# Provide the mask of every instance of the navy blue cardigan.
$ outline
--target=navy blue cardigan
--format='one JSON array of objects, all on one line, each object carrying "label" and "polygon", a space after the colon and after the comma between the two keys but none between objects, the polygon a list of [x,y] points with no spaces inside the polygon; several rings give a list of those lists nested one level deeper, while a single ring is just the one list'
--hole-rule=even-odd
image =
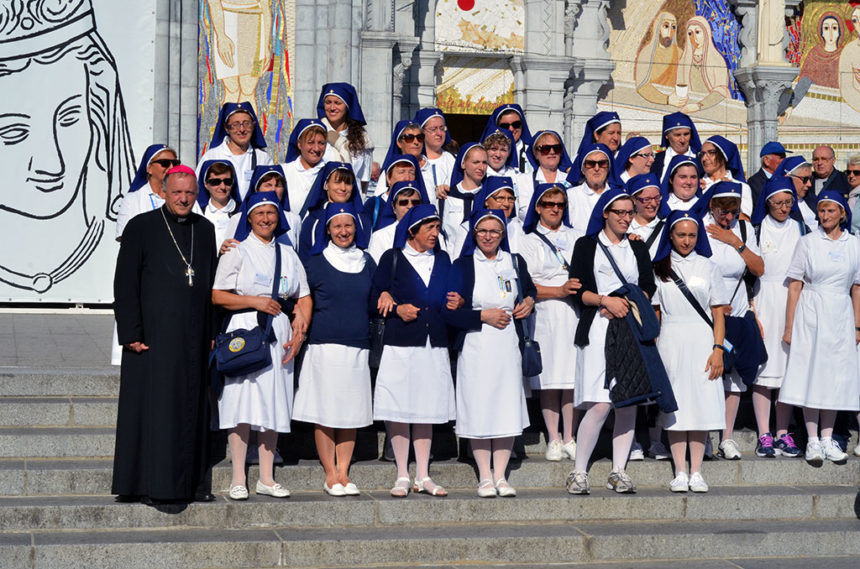
[{"label": "navy blue cardigan", "polygon": [[[461,350],[464,342],[466,332],[482,329],[481,311],[472,309],[475,281],[474,260],[472,256],[459,257],[453,264],[448,279],[448,291],[457,292],[463,297],[464,303],[462,307],[456,310],[445,310],[445,319],[451,327],[460,329],[452,347],[456,350]],[[532,297],[534,301],[538,293],[528,271],[527,262],[518,254],[514,254],[517,260],[518,268],[518,280],[521,287],[523,298]],[[522,320],[514,320],[518,335],[523,339]]]},{"label": "navy blue cardigan", "polygon": [[[382,292],[389,292],[397,304],[412,304],[420,309],[418,317],[410,322],[405,322],[392,311],[388,314],[383,339],[383,345],[421,347],[425,346],[429,335],[431,347],[448,347],[447,327],[443,315],[446,303],[448,276],[451,265],[448,254],[440,250],[435,251],[435,261],[428,287],[399,249],[389,249],[382,256],[374,276],[370,302],[374,309]],[[392,266],[394,255],[399,255],[396,270],[392,278]]]}]

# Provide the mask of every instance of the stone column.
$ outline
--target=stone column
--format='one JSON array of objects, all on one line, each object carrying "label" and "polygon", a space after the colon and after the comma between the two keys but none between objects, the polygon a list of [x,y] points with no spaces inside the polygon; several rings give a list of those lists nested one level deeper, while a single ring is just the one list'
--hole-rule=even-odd
[{"label": "stone column", "polygon": [[441,62],[443,54],[435,50],[435,1],[423,0],[413,2],[410,15],[411,27],[405,23],[401,24],[402,20],[397,20],[395,29],[400,33],[405,33],[410,29],[418,41],[417,46],[413,52],[413,59],[406,80],[403,104],[408,115],[412,117],[419,108],[436,106],[436,87],[441,81]]}]

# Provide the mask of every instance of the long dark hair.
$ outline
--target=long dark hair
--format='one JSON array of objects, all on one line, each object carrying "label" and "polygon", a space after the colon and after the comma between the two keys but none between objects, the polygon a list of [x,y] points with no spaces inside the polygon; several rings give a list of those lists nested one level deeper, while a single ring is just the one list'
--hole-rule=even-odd
[{"label": "long dark hair", "polygon": [[671,267],[671,253],[662,259],[653,263],[653,267],[655,275],[660,278],[661,281],[666,282],[672,280],[670,275]]},{"label": "long dark hair", "polygon": [[365,129],[360,123],[346,116],[347,132],[347,147],[351,154],[359,154],[364,152],[366,147],[365,142]]}]

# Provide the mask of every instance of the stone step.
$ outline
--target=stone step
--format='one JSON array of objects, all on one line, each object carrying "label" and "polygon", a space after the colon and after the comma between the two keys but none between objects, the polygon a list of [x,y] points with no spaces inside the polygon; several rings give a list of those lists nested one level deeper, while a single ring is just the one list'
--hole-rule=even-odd
[{"label": "stone step", "polygon": [[117,399],[112,397],[79,397],[57,396],[55,397],[10,397],[0,398],[0,427],[36,427],[59,426],[116,426]]},{"label": "stone step", "polygon": [[110,427],[5,427],[0,429],[0,458],[26,457],[30,458],[49,457],[112,457],[115,449],[115,429]]},{"label": "stone step", "polygon": [[742,520],[776,520],[856,519],[853,502],[858,492],[854,486],[795,486],[791,487],[751,487],[715,488],[707,494],[672,494],[668,490],[644,489],[632,495],[619,495],[602,488],[595,488],[590,496],[571,496],[563,489],[520,489],[515,499],[481,499],[471,490],[454,490],[444,499],[419,494],[402,500],[393,498],[385,491],[365,491],[360,497],[334,498],[318,492],[296,492],[287,500],[252,494],[248,501],[234,502],[222,495],[215,502],[157,506],[117,503],[112,496],[0,498],[0,531],[60,530],[71,528],[78,530],[124,529],[181,527],[187,528],[234,529],[250,528],[413,527],[481,523],[577,522],[581,520],[643,523],[652,522]]},{"label": "stone step", "polygon": [[121,558],[123,569],[252,567],[351,567],[358,558],[378,564],[402,565],[495,562],[540,564],[603,561],[723,559],[729,551],[732,557],[790,557],[807,555],[811,552],[832,552],[836,557],[860,555],[860,540],[856,539],[860,523],[856,520],[822,520],[751,522],[733,520],[725,522],[671,522],[651,523],[575,522],[527,524],[460,524],[441,526],[420,525],[379,528],[353,527],[295,529],[275,528],[230,530],[218,529],[171,529],[115,531],[41,531],[0,534],[0,554],[9,567],[34,567],[102,569],[115,566]]},{"label": "stone step", "polygon": [[[830,557],[812,557],[780,557],[741,559],[735,558],[700,560],[687,559],[671,561],[663,560],[657,562],[645,561],[608,562],[556,563],[551,564],[491,563],[482,562],[470,563],[458,563],[454,565],[419,565],[420,569],[467,569],[471,568],[490,569],[546,569],[550,567],[554,569],[726,569],[806,569],[815,568],[840,569],[857,569],[857,558],[852,556]],[[385,565],[371,565],[351,566],[350,569],[415,569],[416,565]],[[336,569],[320,567],[316,569]]]},{"label": "stone step", "polygon": [[50,396],[83,396],[116,397],[119,392],[119,367],[108,366],[96,368],[68,368],[64,369],[11,367],[0,367],[0,397],[19,396],[39,397]]},{"label": "stone step", "polygon": [[[111,459],[30,459],[26,460],[0,459],[0,496],[102,495],[110,493],[112,469]],[[710,487],[755,486],[860,485],[860,459],[852,457],[842,466],[828,462],[819,467],[811,466],[801,459],[764,459],[752,457],[736,461],[715,460],[705,462],[703,473]],[[507,479],[517,488],[552,488],[563,489],[565,480],[572,467],[572,462],[548,462],[541,458],[511,462]],[[303,460],[276,468],[275,478],[292,491],[321,491],[324,481],[323,470],[317,461]],[[450,489],[473,490],[478,485],[474,463],[452,460],[431,462],[431,474],[436,482]],[[372,460],[353,463],[350,470],[350,478],[363,490],[388,490],[393,483],[396,475],[394,464]],[[647,461],[630,463],[628,471],[638,487],[665,489],[673,477],[672,464],[667,461]],[[231,464],[226,460],[213,468],[213,491],[223,493],[228,490],[231,480]],[[605,458],[592,463],[589,473],[593,485],[602,484],[610,474],[611,462]],[[254,485],[259,477],[257,466],[250,466],[247,479]]]}]

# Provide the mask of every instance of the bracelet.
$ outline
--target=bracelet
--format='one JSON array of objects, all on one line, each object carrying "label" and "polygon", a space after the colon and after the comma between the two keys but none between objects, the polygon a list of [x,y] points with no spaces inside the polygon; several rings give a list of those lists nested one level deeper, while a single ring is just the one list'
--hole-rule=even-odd
[{"label": "bracelet", "polygon": [[713,349],[720,349],[726,352],[728,351],[725,347],[724,345],[715,343],[713,346]]}]

